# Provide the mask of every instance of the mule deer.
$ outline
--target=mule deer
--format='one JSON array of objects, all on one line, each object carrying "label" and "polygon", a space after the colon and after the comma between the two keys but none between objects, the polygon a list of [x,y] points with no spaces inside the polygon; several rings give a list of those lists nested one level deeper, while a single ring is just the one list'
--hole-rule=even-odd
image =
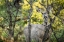
[{"label": "mule deer", "polygon": [[[44,18],[44,24],[31,24],[31,40],[35,40],[36,42],[49,42],[49,39],[52,31],[50,26],[51,26],[48,22],[49,17],[47,11],[43,11],[40,9],[36,11],[40,11],[42,14]],[[24,32],[26,38],[26,42],[29,42],[29,36],[28,27],[29,26],[25,27]],[[45,40],[46,41],[44,41],[44,40]]]}]

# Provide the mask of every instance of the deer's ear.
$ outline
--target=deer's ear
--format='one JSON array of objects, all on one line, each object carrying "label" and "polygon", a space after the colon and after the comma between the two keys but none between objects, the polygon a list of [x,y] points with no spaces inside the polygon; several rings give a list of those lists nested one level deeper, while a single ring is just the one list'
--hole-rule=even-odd
[{"label": "deer's ear", "polygon": [[38,6],[36,6],[36,10],[38,13]]},{"label": "deer's ear", "polygon": [[37,12],[41,12],[43,15],[44,10],[45,12],[44,8],[40,8],[37,6],[36,5],[36,10]]},{"label": "deer's ear", "polygon": [[39,13],[41,10],[41,8],[37,7],[36,8],[36,9]]}]

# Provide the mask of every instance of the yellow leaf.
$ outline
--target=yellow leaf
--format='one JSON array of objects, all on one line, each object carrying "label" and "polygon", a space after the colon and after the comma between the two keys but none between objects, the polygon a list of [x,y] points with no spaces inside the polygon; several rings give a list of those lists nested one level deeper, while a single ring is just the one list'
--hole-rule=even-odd
[{"label": "yellow leaf", "polygon": [[0,17],[0,22],[3,21],[4,18],[2,17]]}]

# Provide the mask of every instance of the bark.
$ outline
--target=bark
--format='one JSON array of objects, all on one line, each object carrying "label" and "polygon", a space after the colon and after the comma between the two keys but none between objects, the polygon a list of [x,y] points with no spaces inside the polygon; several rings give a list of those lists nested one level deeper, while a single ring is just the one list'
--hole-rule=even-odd
[{"label": "bark", "polygon": [[29,2],[26,0],[30,5],[30,10],[27,12],[29,12],[28,21],[29,22],[28,27],[29,36],[27,37],[29,38],[28,41],[29,42],[31,42],[31,21],[32,9],[32,2],[33,4],[32,0],[29,1]]}]

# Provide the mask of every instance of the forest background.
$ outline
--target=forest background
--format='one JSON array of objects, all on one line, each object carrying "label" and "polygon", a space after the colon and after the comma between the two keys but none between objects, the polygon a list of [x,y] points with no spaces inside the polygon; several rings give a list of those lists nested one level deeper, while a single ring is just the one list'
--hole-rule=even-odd
[{"label": "forest background", "polygon": [[[31,16],[31,24],[42,24],[44,20],[43,16],[42,18],[42,13],[36,11],[36,7],[38,7],[45,10],[45,7],[43,7],[47,5],[47,1],[45,0],[32,0],[32,6],[33,7],[30,7],[31,3],[30,5],[30,0],[20,0],[18,5],[16,2],[17,5],[14,4],[14,0],[0,0],[0,41],[3,41],[1,40],[5,41],[6,40],[7,41],[11,34],[13,39],[13,36],[18,39],[15,40],[21,41],[20,40],[24,42],[25,42],[25,38],[23,33],[24,27],[28,25],[28,21],[29,17],[28,19],[29,15],[29,13]],[[50,14],[51,18],[55,20],[54,21],[52,25],[53,27],[53,29],[55,33],[56,37],[62,41],[64,41],[64,0],[48,0],[48,5],[51,5],[52,7],[52,12]],[[55,37],[52,32],[51,38],[50,36],[52,42],[57,42]],[[32,13],[31,15],[30,12],[29,12],[31,8],[32,8]],[[22,37],[17,36],[19,35]],[[9,31],[11,30],[12,32]],[[10,28],[11,28],[12,29],[10,29]]]}]

